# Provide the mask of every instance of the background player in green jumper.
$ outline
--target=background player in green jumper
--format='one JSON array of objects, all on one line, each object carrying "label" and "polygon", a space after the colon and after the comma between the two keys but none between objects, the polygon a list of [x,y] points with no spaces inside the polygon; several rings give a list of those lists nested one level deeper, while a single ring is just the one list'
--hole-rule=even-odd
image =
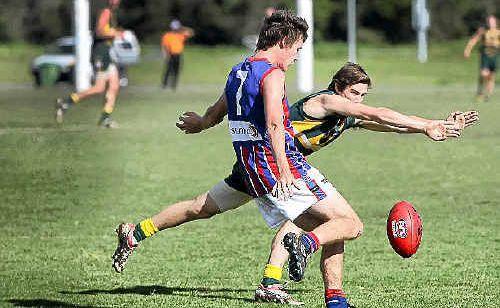
[{"label": "background player in green jumper", "polygon": [[[320,114],[322,109],[320,105],[332,98],[347,104],[353,102],[362,102],[368,88],[369,78],[359,65],[346,64],[334,77],[330,86],[330,90],[322,91],[311,95],[293,105],[290,110],[290,118],[297,133],[296,142],[301,144],[302,150],[306,153],[311,153],[325,146],[337,138],[345,129],[355,126],[360,126],[374,130],[385,131],[393,131],[401,133],[423,133],[425,132],[369,121],[355,121],[354,117],[347,117],[341,114],[332,113],[324,116]],[[226,200],[223,206],[214,203],[213,199],[209,198],[210,192],[203,194],[192,200],[179,203],[171,206],[154,216],[155,224],[152,219],[147,219],[135,225],[134,237],[130,241],[137,242],[151,236],[158,231],[174,227],[189,221],[208,218],[225,211],[237,208],[249,201],[251,197],[238,189],[238,183],[231,183],[231,187],[226,183],[237,177],[238,171],[236,167],[230,176],[214,187],[224,187]],[[263,281],[256,292],[256,298],[261,300],[276,301],[288,303],[293,302],[297,304],[280,284],[283,264],[287,261],[288,254],[279,243],[285,233],[291,230],[298,230],[289,221],[277,234],[272,246],[272,252],[265,268]],[[222,96],[218,102],[209,108],[203,117],[193,112],[186,112],[182,117],[178,127],[187,133],[196,133],[220,123],[225,115],[225,101]],[[457,112],[452,114],[447,118],[454,121],[459,131],[477,121],[477,112],[471,112],[463,113]],[[341,292],[341,280],[335,271],[326,272],[325,281],[329,281],[330,290]],[[441,136],[434,135],[430,136],[433,140],[444,140],[446,132],[438,132]],[[448,136],[456,135],[456,130],[448,130]],[[381,108],[373,108],[388,113],[393,111]],[[117,270],[122,271],[125,264],[121,263]],[[340,95],[335,95],[335,86],[339,91]],[[308,138],[308,143],[299,140],[304,138]],[[432,121],[414,117],[423,121]],[[343,254],[337,253],[339,259]]]},{"label": "background player in green jumper", "polygon": [[58,98],[56,102],[56,122],[62,123],[65,112],[73,105],[78,103],[84,99],[94,95],[105,93],[105,100],[103,110],[98,125],[108,128],[116,128],[117,124],[111,118],[111,113],[113,112],[120,87],[118,68],[111,58],[110,51],[114,38],[122,36],[122,31],[118,30],[117,26],[115,13],[119,6],[121,0],[108,0],[108,6],[100,12],[97,23],[92,53],[92,60],[95,73],[95,84],[90,88],[82,92],[70,94],[66,99]]},{"label": "background player in green jumper", "polygon": [[495,86],[495,74],[497,66],[497,60],[500,47],[500,29],[497,28],[497,20],[495,16],[490,15],[486,18],[487,28],[481,27],[477,31],[468,42],[464,51],[464,57],[469,59],[472,49],[480,41],[480,74],[477,92],[477,102],[487,101],[492,94]]}]

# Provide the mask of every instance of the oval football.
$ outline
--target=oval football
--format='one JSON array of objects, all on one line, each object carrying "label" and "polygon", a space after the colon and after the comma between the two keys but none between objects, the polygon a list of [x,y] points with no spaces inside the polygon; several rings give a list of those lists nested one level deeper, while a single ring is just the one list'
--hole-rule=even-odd
[{"label": "oval football", "polygon": [[421,242],[423,228],[421,219],[418,213],[415,209],[412,204],[407,201],[400,201],[394,205],[389,213],[387,224],[387,234],[389,241],[395,252],[404,258],[408,258],[415,254],[419,247]]}]

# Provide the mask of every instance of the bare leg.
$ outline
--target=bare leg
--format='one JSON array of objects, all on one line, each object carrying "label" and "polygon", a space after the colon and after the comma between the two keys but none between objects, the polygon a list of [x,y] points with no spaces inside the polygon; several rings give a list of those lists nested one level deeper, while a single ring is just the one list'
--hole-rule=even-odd
[{"label": "bare leg", "polygon": [[363,228],[363,224],[348,202],[344,199],[340,193],[336,192],[333,195],[320,201],[311,207],[307,212],[309,214],[320,221],[326,221],[312,230],[318,238],[321,245],[341,242],[357,238],[362,234]]},{"label": "bare leg", "polygon": [[[175,227],[187,222],[205,218],[209,218],[219,213],[219,208],[213,198],[206,192],[191,200],[179,202],[167,207],[163,210],[151,218],[142,221],[136,225],[129,223],[123,223],[119,225],[116,231],[118,238],[118,245],[113,256],[113,266],[117,272],[123,271],[125,265],[132,252],[134,251],[140,241],[152,236],[158,231]],[[218,193],[227,194],[224,196],[233,202],[225,205],[225,209],[234,209],[248,202],[250,197],[240,192],[234,191],[240,198],[235,198],[231,199],[233,191],[223,191]],[[242,199],[241,194],[246,197]]]},{"label": "bare leg", "polygon": [[338,242],[338,243],[323,246],[322,250],[321,259],[321,270],[323,277],[324,286],[325,290],[328,289],[342,289],[342,278],[343,266],[344,246],[344,242]]},{"label": "bare leg", "polygon": [[106,93],[105,99],[104,110],[108,110],[112,111],[114,108],[117,96],[120,88],[119,81],[119,74],[117,69],[113,69],[109,76],[109,80],[108,78],[109,84],[108,89]]},{"label": "bare leg", "polygon": [[486,87],[486,94],[487,96],[491,96],[493,93],[495,85],[496,78],[495,73],[490,71],[487,82]]},{"label": "bare leg", "polygon": [[482,97],[485,93],[485,89],[487,85],[489,73],[490,73],[489,70],[485,69],[482,69],[480,72],[477,95],[480,97]]},{"label": "bare leg", "polygon": [[159,213],[153,216],[152,220],[155,226],[160,230],[162,230],[174,227],[190,221],[209,218],[219,213],[219,210],[214,200],[206,193],[204,193],[191,200],[179,202],[169,206]]},{"label": "bare leg", "polygon": [[345,199],[337,191],[329,197],[318,202],[301,215],[294,221],[298,227],[313,232],[305,237],[290,236],[285,238],[285,246],[291,255],[289,263],[289,273],[292,280],[299,281],[303,278],[307,257],[312,251],[304,253],[305,248],[300,246],[312,241],[316,242],[309,245],[309,249],[314,249],[320,245],[323,246],[322,261],[321,263],[325,287],[336,289],[340,289],[342,280],[343,248],[345,240],[355,239],[362,234],[363,225],[357,215]]},{"label": "bare leg", "polygon": [[[322,250],[320,268],[322,273],[325,290],[328,289],[342,289],[342,276],[343,266],[344,244],[344,240],[333,244],[323,245]],[[296,220],[297,225],[304,229],[304,230],[311,231],[318,227],[324,221],[316,219],[313,215],[306,213]]]},{"label": "bare leg", "polygon": [[103,77],[104,78],[97,78],[94,85],[90,88],[84,91],[77,93],[76,94],[80,100],[87,98],[94,95],[100,94],[105,92],[106,88],[107,78]]},{"label": "bare leg", "polygon": [[284,266],[288,258],[288,253],[282,244],[283,237],[290,232],[299,233],[303,231],[290,221],[286,221],[280,228],[274,237],[271,246],[271,251],[268,259],[268,263],[281,268]]}]

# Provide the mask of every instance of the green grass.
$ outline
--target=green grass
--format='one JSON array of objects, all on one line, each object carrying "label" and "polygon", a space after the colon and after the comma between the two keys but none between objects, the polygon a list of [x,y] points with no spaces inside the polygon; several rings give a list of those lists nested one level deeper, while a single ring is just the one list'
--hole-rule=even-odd
[{"label": "green grass", "polygon": [[[115,116],[122,126],[117,130],[101,130],[95,126],[100,110],[101,98],[91,99],[71,110],[63,127],[53,124],[52,104],[55,97],[68,92],[66,87],[34,90],[25,85],[14,86],[3,69],[0,79],[0,306],[125,307],[152,305],[162,307],[256,307],[251,300],[265,263],[273,231],[266,227],[254,204],[249,204],[233,212],[166,231],[143,243],[121,276],[111,269],[110,257],[115,247],[114,227],[122,220],[136,222],[155,213],[168,204],[191,197],[207,190],[229,172],[234,158],[225,124],[199,135],[185,136],[173,126],[179,114],[187,110],[202,111],[219,96],[228,69],[241,57],[241,50],[234,48],[213,49],[192,47],[186,57],[182,85],[177,93],[161,91],[158,86],[161,68],[153,50],[146,50],[144,63],[130,69],[132,86],[121,92]],[[452,110],[480,109],[481,123],[467,131],[461,139],[435,144],[421,137],[350,131],[333,145],[312,156],[309,160],[332,180],[353,206],[365,223],[365,234],[347,245],[345,260],[345,289],[355,307],[500,307],[500,229],[499,224],[500,182],[499,171],[500,99],[497,93],[488,104],[472,105],[477,62],[460,59],[461,44],[431,46],[431,62],[421,65],[414,60],[414,47],[402,46],[390,51],[376,47],[361,46],[359,59],[373,76],[375,87],[367,99],[367,104],[388,106],[407,113],[440,118]],[[424,221],[424,238],[418,254],[404,261],[394,253],[388,244],[385,233],[386,216],[392,204],[401,199],[413,202]],[[304,281],[289,288],[310,307],[322,307],[322,284],[319,272],[319,257],[314,256]],[[328,84],[331,72],[342,62],[345,46],[321,44],[317,47],[316,79],[318,87]],[[289,74],[290,101],[301,97],[294,89],[294,76]],[[26,69],[26,64],[23,57],[7,65],[18,70]],[[15,47],[3,46],[0,50],[0,67],[7,62],[4,51]],[[28,56],[33,49],[17,47]],[[30,79],[17,77],[16,82],[25,83]]]}]

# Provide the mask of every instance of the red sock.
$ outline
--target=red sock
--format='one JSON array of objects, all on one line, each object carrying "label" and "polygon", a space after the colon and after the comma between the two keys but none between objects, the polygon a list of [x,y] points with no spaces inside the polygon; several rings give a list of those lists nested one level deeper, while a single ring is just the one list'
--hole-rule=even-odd
[{"label": "red sock", "polygon": [[343,289],[326,289],[325,292],[325,300],[327,301],[330,299],[335,296],[346,297],[345,293],[341,290]]},{"label": "red sock", "polygon": [[312,247],[312,252],[316,252],[320,247],[322,245],[320,245],[318,237],[312,232],[308,232],[307,235],[309,238],[313,240]]}]

